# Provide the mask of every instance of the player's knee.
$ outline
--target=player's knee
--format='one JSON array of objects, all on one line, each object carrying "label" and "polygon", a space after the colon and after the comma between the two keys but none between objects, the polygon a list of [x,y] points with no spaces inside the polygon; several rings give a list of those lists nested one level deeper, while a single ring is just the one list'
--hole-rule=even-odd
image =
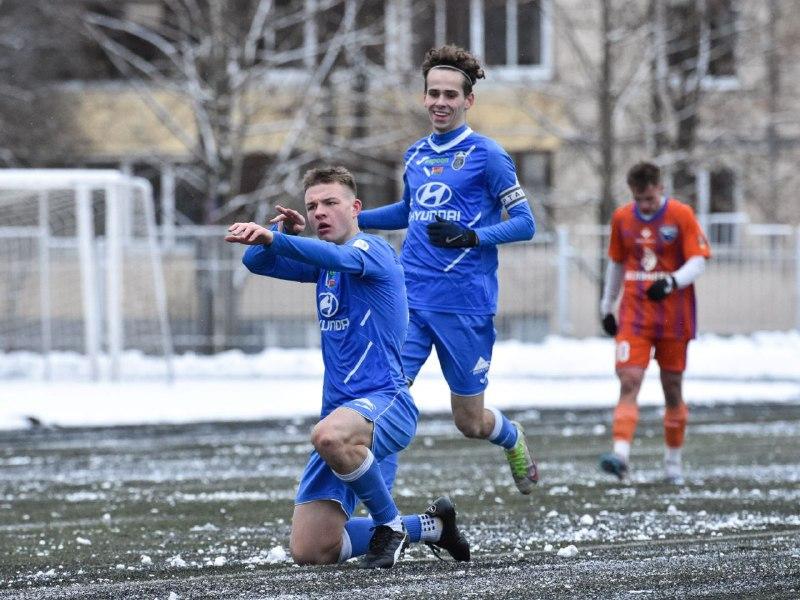
[{"label": "player's knee", "polygon": [[303,566],[324,565],[335,564],[339,555],[331,549],[320,548],[319,544],[311,545],[302,543],[292,540],[290,544],[290,551],[293,561],[297,564]]},{"label": "player's knee", "polygon": [[620,372],[619,375],[620,385],[622,394],[633,394],[637,393],[641,385],[642,378],[639,374]]},{"label": "player's knee", "polygon": [[322,457],[329,456],[337,451],[341,447],[342,443],[340,432],[335,428],[326,423],[320,422],[313,428],[311,436],[311,441],[314,447]]},{"label": "player's knee", "polygon": [[319,424],[312,429],[311,440],[314,447],[319,453],[324,455],[325,451],[330,451],[336,446],[338,437],[333,429],[328,427],[322,426]]}]

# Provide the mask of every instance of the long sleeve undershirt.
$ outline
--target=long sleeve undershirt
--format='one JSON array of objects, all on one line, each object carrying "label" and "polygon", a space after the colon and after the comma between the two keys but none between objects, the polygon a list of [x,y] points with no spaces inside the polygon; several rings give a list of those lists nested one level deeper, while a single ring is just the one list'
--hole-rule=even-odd
[{"label": "long sleeve undershirt", "polygon": [[[621,290],[624,271],[622,263],[609,261],[607,265],[602,299],[600,303],[601,315],[605,315],[613,312],[614,305]],[[677,285],[678,289],[686,288],[694,282],[705,270],[706,259],[701,256],[691,256],[679,269],[672,273]]]},{"label": "long sleeve undershirt", "polygon": [[[535,223],[529,205],[525,202],[512,207],[508,212],[510,218],[497,224],[485,227],[475,228],[479,241],[479,245],[494,245],[531,239],[535,232]],[[359,224],[361,228],[389,230],[402,229],[408,227],[409,206],[406,202],[401,200],[393,204],[362,212],[359,216]]]},{"label": "long sleeve undershirt", "polygon": [[364,270],[363,255],[361,251],[347,244],[338,245],[330,242],[275,233],[272,244],[250,246],[244,254],[243,263],[251,272],[286,279],[301,281],[316,281],[316,271],[313,267],[340,272],[362,274]]}]

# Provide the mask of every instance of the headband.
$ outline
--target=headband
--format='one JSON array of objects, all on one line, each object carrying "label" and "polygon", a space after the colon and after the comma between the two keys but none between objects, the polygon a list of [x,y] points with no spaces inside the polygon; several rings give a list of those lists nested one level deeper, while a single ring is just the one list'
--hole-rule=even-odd
[{"label": "headband", "polygon": [[459,68],[454,66],[448,65],[437,65],[430,68],[428,72],[435,69],[443,69],[454,70],[464,75],[470,84],[470,85],[474,85],[474,82],[470,76],[466,72]]}]

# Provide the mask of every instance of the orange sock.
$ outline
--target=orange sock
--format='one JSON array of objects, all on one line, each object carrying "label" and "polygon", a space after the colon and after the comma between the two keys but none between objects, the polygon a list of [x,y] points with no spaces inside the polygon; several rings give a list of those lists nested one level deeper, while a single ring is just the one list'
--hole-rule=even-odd
[{"label": "orange sock", "polygon": [[688,409],[685,403],[681,403],[678,407],[671,408],[667,406],[664,417],[664,435],[666,446],[670,448],[679,448],[683,445],[688,417]]},{"label": "orange sock", "polygon": [[630,443],[633,440],[638,421],[639,413],[638,405],[626,403],[619,403],[615,409],[613,417],[612,436],[613,440],[623,440]]}]

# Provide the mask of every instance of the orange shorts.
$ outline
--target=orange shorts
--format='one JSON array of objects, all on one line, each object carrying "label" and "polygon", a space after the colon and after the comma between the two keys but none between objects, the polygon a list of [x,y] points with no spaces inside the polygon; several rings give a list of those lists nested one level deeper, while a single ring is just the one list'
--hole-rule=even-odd
[{"label": "orange shorts", "polygon": [[635,367],[646,369],[653,354],[662,371],[681,372],[685,371],[688,344],[690,340],[661,340],[655,341],[649,338],[636,336],[618,335],[615,340],[616,344],[616,368]]}]

